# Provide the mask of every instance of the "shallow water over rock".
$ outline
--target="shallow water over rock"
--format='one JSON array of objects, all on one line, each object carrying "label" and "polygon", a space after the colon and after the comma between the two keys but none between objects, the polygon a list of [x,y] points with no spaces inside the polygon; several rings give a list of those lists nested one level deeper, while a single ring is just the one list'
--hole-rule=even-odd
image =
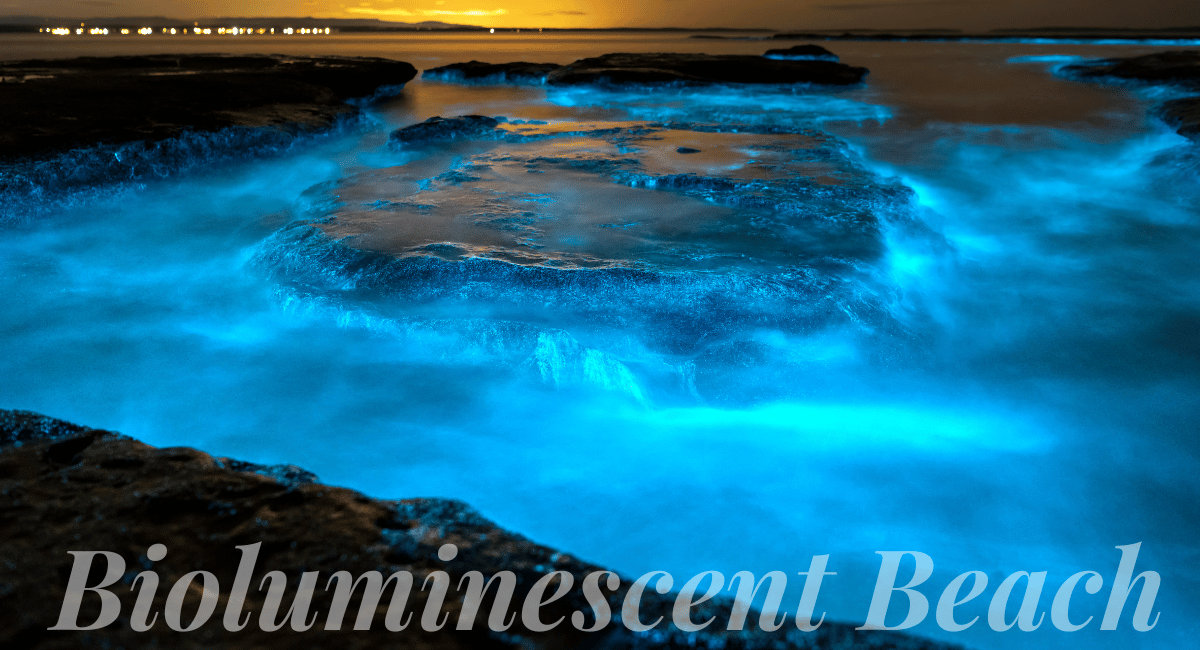
[{"label": "shallow water over rock", "polygon": [[[772,363],[757,338],[762,330],[809,337],[833,328],[849,328],[870,348],[886,348],[891,356],[915,340],[889,312],[889,285],[878,278],[885,254],[884,230],[897,228],[936,245],[939,239],[914,218],[912,191],[881,180],[849,159],[838,141],[816,131],[775,132],[751,127],[633,122],[563,122],[544,124],[471,117],[403,128],[392,137],[432,125],[447,140],[407,164],[361,172],[319,192],[314,219],[293,224],[261,245],[254,263],[296,289],[285,294],[289,303],[319,296],[380,314],[392,335],[411,335],[413,326],[473,342],[481,314],[507,323],[492,330],[509,363],[538,368],[538,376],[556,386],[564,375],[631,393],[641,399],[650,394],[693,398],[718,397],[693,381],[736,358],[738,365]],[[546,357],[544,345],[558,340],[566,349]],[[740,393],[727,384],[718,391],[723,399]]]}]

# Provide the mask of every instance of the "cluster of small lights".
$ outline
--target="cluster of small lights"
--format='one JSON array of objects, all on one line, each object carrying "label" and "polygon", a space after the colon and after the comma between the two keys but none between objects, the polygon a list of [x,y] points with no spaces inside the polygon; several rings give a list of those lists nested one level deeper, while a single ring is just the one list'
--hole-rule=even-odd
[{"label": "cluster of small lights", "polygon": [[[276,28],[245,28],[235,27],[201,28],[197,26],[192,28],[161,28],[161,33],[172,35],[179,34],[210,35],[214,33],[221,35],[255,35],[276,34]],[[96,27],[85,30],[82,23],[80,28],[71,29],[66,27],[52,28],[39,28],[39,32],[61,36],[70,35],[73,30],[76,35],[106,35],[110,33],[109,29]],[[281,34],[291,35],[295,34],[310,35],[327,35],[331,33],[331,28],[305,28],[297,29],[289,27],[280,30]],[[154,28],[144,27],[135,31],[141,35],[151,35],[155,32]],[[129,28],[122,28],[119,33],[127,35],[131,33]]]}]

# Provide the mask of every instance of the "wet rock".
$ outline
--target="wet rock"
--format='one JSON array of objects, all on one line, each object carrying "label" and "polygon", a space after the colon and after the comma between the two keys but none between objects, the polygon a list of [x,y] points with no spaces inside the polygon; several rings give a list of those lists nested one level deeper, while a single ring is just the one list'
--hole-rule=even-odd
[{"label": "wet rock", "polygon": [[1134,57],[1103,59],[1083,62],[1065,66],[1060,70],[1064,74],[1081,79],[1138,81],[1154,84],[1175,84],[1200,90],[1200,50],[1180,50],[1161,52]]},{"label": "wet rock", "polygon": [[[313,483],[287,482],[189,448],[155,448],[118,434],[81,427],[28,412],[0,411],[0,549],[0,646],[33,650],[82,647],[143,648],[295,648],[336,647],[353,650],[401,645],[419,649],[603,647],[621,649],[724,648],[728,650],[817,648],[933,650],[943,645],[895,633],[858,631],[848,625],[826,622],[814,633],[801,633],[789,624],[773,634],[757,628],[758,614],[750,611],[744,632],[725,631],[732,602],[720,597],[695,607],[693,620],[717,617],[704,631],[686,634],[670,625],[672,598],[648,590],[642,601],[643,620],[665,619],[650,633],[633,634],[615,620],[598,633],[580,633],[568,621],[572,613],[592,611],[579,588],[584,576],[601,568],[501,529],[462,502],[431,498],[379,500],[345,489]],[[110,625],[92,631],[48,631],[58,618],[73,560],[70,551],[110,551],[122,556],[128,572],[110,591],[120,600],[120,617]],[[129,586],[137,572],[151,570],[161,579],[150,610],[162,614],[171,585],[190,571],[210,571],[217,579],[220,593],[213,616],[195,632],[174,633],[159,615],[150,631],[134,632],[130,625],[136,591]],[[333,593],[321,588],[337,570],[357,577],[368,571],[412,573],[414,586],[405,611],[414,615],[404,631],[388,631],[383,624],[392,591],[386,589],[368,630],[352,630],[362,597],[351,598],[340,631],[324,629]],[[455,588],[468,571],[479,571],[487,578],[505,569],[516,575],[515,622],[505,633],[489,632],[486,619],[494,601],[487,597],[470,632],[454,629],[464,604]],[[267,571],[281,571],[287,582],[282,608],[286,613],[303,572],[318,572],[318,582],[309,612],[315,625],[306,631],[263,632],[259,623],[266,593],[258,588]],[[517,613],[533,583],[555,569],[572,574],[576,586],[563,598],[540,608],[543,622],[569,618],[548,632],[531,632]],[[236,546],[261,544],[242,614],[249,622],[241,631],[227,631],[222,622],[241,555]],[[451,587],[442,610],[448,617],[446,625],[436,632],[421,631],[420,619],[430,592],[420,589],[426,577],[438,569],[448,571]],[[84,626],[99,617],[101,599],[85,594],[78,621]],[[616,613],[632,580],[622,576],[620,589],[604,593]],[[199,606],[199,588],[184,596],[184,625]],[[436,553],[444,543],[457,545],[457,558],[443,563]],[[165,559],[149,561],[147,551],[153,543],[167,546]],[[74,448],[65,460],[55,449],[67,442]]]},{"label": "wet rock", "polygon": [[29,441],[54,441],[70,438],[75,438],[93,435],[94,430],[31,412],[14,410],[0,410],[0,446],[12,446],[19,447]]},{"label": "wet rock", "polygon": [[196,54],[37,60],[0,63],[0,77],[11,80],[0,94],[0,225],[46,214],[85,201],[114,195],[152,179],[162,179],[223,161],[278,153],[356,121],[361,101],[396,92],[417,73],[408,63],[380,58],[206,55]]},{"label": "wet rock", "polygon": [[680,382],[687,359],[708,363],[703,350],[722,341],[741,340],[767,329],[801,337],[839,330],[861,345],[866,359],[919,343],[888,310],[891,291],[885,272],[883,229],[918,230],[911,190],[878,178],[854,162],[835,138],[812,130],[767,126],[632,122],[569,122],[541,125],[474,118],[484,137],[458,139],[453,147],[433,147],[406,165],[356,174],[327,189],[332,200],[260,243],[250,264],[288,289],[278,294],[290,308],[366,328],[442,358],[488,359],[489,368],[520,369],[548,386],[585,385],[619,391],[638,401],[709,398]]},{"label": "wet rock", "polygon": [[466,115],[457,117],[445,118],[438,116],[432,117],[423,122],[398,129],[392,132],[389,138],[389,145],[398,148],[411,145],[445,142],[456,140],[489,139],[502,136],[503,132],[499,130],[500,119],[477,115]]},{"label": "wet rock", "polygon": [[139,141],[154,142],[176,137],[186,131],[209,133],[232,127],[276,127],[304,131],[326,129],[357,110],[347,100],[371,96],[383,87],[398,87],[413,79],[417,70],[405,62],[378,58],[194,54],[103,57],[5,62],[0,65],[0,76],[21,81],[7,85],[0,97],[0,153],[5,158],[33,157],[98,144],[118,144]]},{"label": "wet rock", "polygon": [[549,73],[561,67],[559,64],[544,63],[515,62],[496,64],[473,61],[457,63],[425,70],[422,74],[422,78],[451,82],[457,82],[491,84],[542,84]]},{"label": "wet rock", "polygon": [[1166,102],[1158,108],[1159,115],[1180,134],[1200,144],[1200,97],[1189,97]]},{"label": "wet rock", "polygon": [[[1103,59],[1068,65],[1060,69],[1061,74],[1083,80],[1129,82],[1144,84],[1174,86],[1180,89],[1200,92],[1200,50],[1181,50],[1155,53],[1136,57]],[[1157,107],[1158,115],[1182,135],[1200,143],[1200,96],[1170,100]]]},{"label": "wet rock", "polygon": [[293,486],[317,483],[319,478],[313,473],[293,465],[286,464],[272,465],[264,465],[243,461],[221,458],[218,463],[232,470],[242,472],[251,472],[272,478],[285,485]]},{"label": "wet rock", "polygon": [[580,84],[635,85],[676,84],[680,85],[727,84],[814,84],[849,85],[860,83],[868,73],[867,69],[826,61],[784,61],[749,55],[723,55],[656,53],[618,53],[580,60],[551,72],[547,77],[546,84],[563,86]]},{"label": "wet rock", "polygon": [[764,55],[769,58],[785,60],[815,60],[836,62],[839,60],[838,56],[826,49],[820,46],[809,44],[797,45],[790,48],[768,50]]}]

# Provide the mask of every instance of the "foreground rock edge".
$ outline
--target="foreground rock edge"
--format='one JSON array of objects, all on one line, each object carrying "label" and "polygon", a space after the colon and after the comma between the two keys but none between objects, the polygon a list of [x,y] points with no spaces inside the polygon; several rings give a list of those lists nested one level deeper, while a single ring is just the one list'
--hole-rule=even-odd
[{"label": "foreground rock edge", "polygon": [[[443,499],[378,500],[350,490],[318,484],[315,476],[292,466],[264,466],[211,456],[190,448],[155,448],[118,433],[83,427],[30,412],[0,410],[0,503],[6,524],[0,531],[4,556],[0,566],[0,647],[69,648],[85,643],[113,647],[263,647],[318,647],[333,641],[346,648],[370,648],[403,638],[410,648],[604,647],[609,648],[863,648],[928,649],[949,647],[896,633],[855,631],[851,626],[826,622],[814,633],[800,633],[790,622],[775,634],[757,628],[758,613],[750,611],[744,631],[725,631],[731,603],[715,599],[694,608],[694,620],[717,617],[712,627],[689,635],[665,624],[645,633],[633,633],[615,621],[598,633],[586,634],[565,623],[548,632],[534,633],[524,628],[520,618],[505,633],[490,632],[485,623],[491,600],[486,598],[473,630],[420,631],[415,620],[407,632],[387,632],[382,624],[387,604],[381,601],[371,630],[345,634],[321,628],[326,594],[318,588],[314,603],[318,624],[303,634],[286,629],[267,634],[257,624],[264,597],[252,587],[245,608],[252,622],[240,632],[227,632],[220,623],[230,587],[224,587],[214,618],[194,634],[172,633],[162,621],[148,632],[132,632],[129,615],[135,596],[127,585],[138,571],[152,567],[162,580],[151,611],[162,611],[168,587],[190,570],[209,570],[228,586],[241,556],[234,547],[262,543],[254,580],[269,570],[282,571],[288,579],[284,612],[301,571],[318,571],[323,581],[340,569],[351,573],[411,571],[417,584],[406,611],[423,612],[428,593],[418,587],[433,571],[448,570],[453,586],[467,571],[480,571],[486,578],[504,569],[516,574],[518,604],[535,581],[554,569],[576,576],[576,590],[541,610],[544,622],[590,609],[578,588],[585,575],[602,569],[503,530],[461,502]],[[130,571],[113,589],[123,603],[118,621],[102,629],[84,632],[47,631],[59,613],[74,550],[106,550],[123,556]],[[643,597],[642,620],[669,619],[673,595],[661,596],[651,591]],[[85,598],[79,621],[92,621],[99,615],[99,598]],[[150,563],[146,549],[160,542],[170,550],[165,560]],[[456,560],[441,563],[436,551],[448,542],[460,549]],[[616,613],[630,581],[622,579],[623,587],[607,598]],[[443,610],[455,622],[463,602],[450,597]],[[196,611],[192,594],[183,612]]]}]

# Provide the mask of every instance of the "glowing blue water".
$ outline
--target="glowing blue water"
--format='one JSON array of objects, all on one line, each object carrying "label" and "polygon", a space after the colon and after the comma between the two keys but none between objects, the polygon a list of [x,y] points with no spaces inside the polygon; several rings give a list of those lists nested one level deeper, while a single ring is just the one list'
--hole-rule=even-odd
[{"label": "glowing blue water", "polygon": [[[1146,116],[1146,102],[1117,88],[1093,89],[1053,79],[1038,67],[1002,63],[1013,55],[1046,56],[1047,51],[972,45],[979,57],[961,59],[980,85],[1025,92],[1005,108],[1044,95],[1073,99],[1068,111],[1021,116],[995,108],[985,119],[953,112],[991,96],[962,97],[952,74],[933,93],[879,63],[869,87],[847,94],[546,97],[542,91],[413,85],[375,116],[389,128],[439,114],[478,113],[535,119],[722,119],[823,127],[851,144],[864,165],[915,190],[918,216],[950,241],[949,251],[899,229],[888,229],[879,279],[896,291],[888,313],[918,335],[926,352],[898,363],[868,359],[851,329],[835,328],[809,335],[767,330],[756,335],[778,363],[751,364],[719,378],[746,387],[787,383],[789,397],[736,408],[633,394],[614,371],[600,383],[542,381],[505,362],[487,327],[439,330],[354,304],[308,298],[270,281],[248,263],[271,234],[322,205],[325,183],[418,159],[385,148],[385,131],[343,136],[281,158],[235,163],[180,181],[156,182],[117,201],[78,208],[0,235],[0,403],[123,431],[157,445],[190,445],[257,462],[290,462],[312,469],[324,480],[383,496],[462,497],[506,527],[630,574],[661,568],[683,577],[704,570],[803,571],[811,554],[830,553],[837,580],[824,587],[820,604],[835,619],[862,620],[881,550],[921,550],[934,556],[937,587],[961,571],[1051,571],[1049,586],[1084,568],[1113,575],[1117,545],[1143,541],[1139,567],[1162,572],[1161,623],[1150,633],[1096,630],[992,633],[980,624],[956,637],[926,624],[916,630],[983,648],[1185,648],[1194,637],[1200,578],[1198,566],[1200,374],[1200,235],[1195,166],[1180,139]],[[529,343],[552,372],[571,344],[539,329]],[[1076,619],[1101,612],[1106,591],[1090,600],[1079,594]],[[920,65],[944,65],[930,50],[910,50]]]}]

